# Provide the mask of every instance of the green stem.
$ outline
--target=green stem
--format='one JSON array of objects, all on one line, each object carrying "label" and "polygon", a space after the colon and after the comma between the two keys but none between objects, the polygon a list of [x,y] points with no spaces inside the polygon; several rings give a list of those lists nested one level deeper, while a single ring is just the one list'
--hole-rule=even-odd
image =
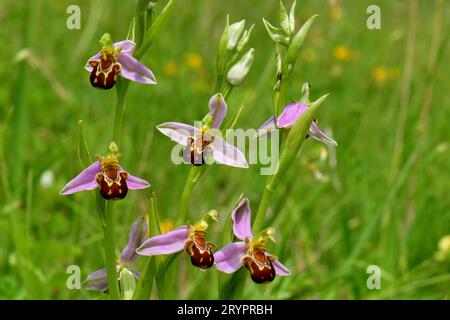
[{"label": "green stem", "polygon": [[129,84],[129,80],[126,80],[119,78],[117,84],[117,103],[115,112],[114,127],[113,136],[113,140],[118,146],[120,145],[121,135],[123,123],[124,112],[126,105],[126,95]]},{"label": "green stem", "polygon": [[105,205],[104,235],[105,260],[107,272],[108,285],[110,297],[111,299],[116,300],[120,299],[120,296],[118,284],[118,280],[116,267],[115,246],[114,223],[114,207],[111,201],[107,201]]},{"label": "green stem", "polygon": [[274,192],[275,191],[271,188],[270,183],[271,177],[268,177],[267,183],[265,188],[256,214],[254,219],[253,228],[254,232],[258,232],[261,231],[264,223],[267,210],[270,204],[271,199]]},{"label": "green stem", "polygon": [[[133,298],[139,300],[149,299],[152,290],[155,273],[160,267],[161,261],[160,257],[154,257],[152,256],[147,258],[147,261],[141,276],[140,280],[137,285]],[[150,210],[147,223],[148,223],[148,232],[147,237],[151,237],[157,235],[161,233],[160,228],[159,222],[159,218],[157,206],[156,195],[152,188],[150,191],[150,200],[149,202]],[[158,283],[158,290],[160,290],[160,287]]]},{"label": "green stem", "polygon": [[181,223],[185,223],[188,218],[187,210],[188,212],[189,203],[192,192],[195,185],[198,180],[198,176],[202,169],[202,166],[192,166],[190,169],[189,174],[184,187],[181,198],[177,224]]}]

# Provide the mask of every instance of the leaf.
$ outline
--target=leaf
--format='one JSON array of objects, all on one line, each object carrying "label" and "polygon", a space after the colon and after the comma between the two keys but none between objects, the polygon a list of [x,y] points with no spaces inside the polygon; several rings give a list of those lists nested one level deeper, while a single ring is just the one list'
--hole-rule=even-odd
[{"label": "leaf", "polygon": [[314,20],[318,15],[314,15],[309,19],[305,22],[296,34],[293,39],[291,45],[290,45],[286,54],[284,69],[284,77],[288,77],[292,71],[296,61],[299,55],[300,49],[307,34]]},{"label": "leaf", "polygon": [[294,0],[294,1],[291,7],[289,15],[289,23],[290,33],[293,34],[295,30],[295,14],[296,0]]},{"label": "leaf", "polygon": [[84,169],[85,168],[89,166],[89,165],[93,163],[93,161],[87,145],[83,127],[83,121],[79,119],[78,125],[79,133],[78,154],[79,159]]},{"label": "leaf", "polygon": [[275,27],[266,20],[263,17],[263,22],[268,33],[274,42],[280,43],[287,46],[289,43],[289,38],[285,36],[285,35],[281,29]]},{"label": "leaf", "polygon": [[229,33],[229,16],[227,15],[226,23],[220,39],[218,49],[216,66],[217,64],[217,74],[221,76],[224,72],[225,66],[226,65],[227,49]]},{"label": "leaf", "polygon": [[290,29],[289,18],[286,10],[282,1],[283,0],[280,0],[279,3],[280,8],[279,13],[280,24],[281,28],[285,33],[285,34],[289,36],[290,34]]}]

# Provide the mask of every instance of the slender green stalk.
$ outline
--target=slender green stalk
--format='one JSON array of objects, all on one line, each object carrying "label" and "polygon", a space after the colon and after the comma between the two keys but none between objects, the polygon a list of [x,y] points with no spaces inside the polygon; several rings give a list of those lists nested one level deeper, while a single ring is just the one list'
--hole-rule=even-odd
[{"label": "slender green stalk", "polygon": [[128,88],[129,84],[129,80],[119,78],[117,84],[117,101],[115,113],[114,127],[113,136],[113,140],[119,147],[120,143],[122,130],[124,114],[125,109],[126,105],[126,95]]},{"label": "slender green stalk", "polygon": [[270,204],[274,190],[271,188],[270,183],[271,177],[269,177],[267,181],[268,182],[263,192],[263,193],[255,218],[253,225],[253,230],[258,233],[262,229],[264,222],[267,210]]},{"label": "slender green stalk", "polygon": [[[143,300],[149,298],[152,290],[153,284],[153,280],[156,272],[160,269],[161,261],[160,257],[152,257],[147,257],[147,261],[141,276],[140,280],[137,285],[132,299]],[[160,229],[158,212],[156,198],[156,194],[152,188],[150,191],[150,211],[147,222],[148,226],[148,233],[147,237],[155,236],[161,233]],[[158,283],[158,291],[160,290],[160,286]]]},{"label": "slender green stalk", "polygon": [[104,231],[104,237],[105,259],[107,272],[108,284],[110,298],[116,300],[120,299],[120,295],[119,291],[116,265],[115,248],[114,221],[114,205],[111,201],[107,201],[105,205],[105,217],[103,229]]},{"label": "slender green stalk", "polygon": [[397,123],[397,130],[395,138],[395,142],[392,159],[390,174],[390,181],[393,182],[397,177],[401,163],[404,146],[404,139],[406,126],[406,122],[408,114],[408,108],[410,105],[410,93],[412,85],[412,80],[414,69],[414,54],[416,53],[415,46],[418,22],[417,23],[418,4],[418,0],[409,1],[409,16],[408,33],[406,39],[406,47],[404,69],[404,73],[402,81],[400,99],[399,115]]},{"label": "slender green stalk", "polygon": [[177,224],[186,222],[188,218],[188,214],[187,213],[192,192],[195,185],[198,180],[198,176],[200,172],[203,168],[200,166],[192,166],[190,169],[182,194],[181,198]]}]

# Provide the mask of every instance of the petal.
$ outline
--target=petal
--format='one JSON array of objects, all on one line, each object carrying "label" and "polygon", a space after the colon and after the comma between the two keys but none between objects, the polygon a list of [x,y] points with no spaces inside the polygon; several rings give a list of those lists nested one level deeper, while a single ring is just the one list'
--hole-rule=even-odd
[{"label": "petal", "polygon": [[248,249],[248,245],[243,242],[236,242],[228,245],[217,251],[214,255],[215,264],[217,269],[223,272],[228,273],[232,273],[239,269],[242,265],[242,259],[244,255],[246,255]]},{"label": "petal", "polygon": [[133,41],[129,40],[124,40],[122,41],[121,41],[114,43],[114,46],[117,50],[118,47],[122,47],[122,49],[120,53],[131,55],[133,54],[135,48],[135,44]]},{"label": "petal", "polygon": [[128,269],[133,273],[134,277],[138,280],[140,277],[141,273],[135,269],[133,268]]},{"label": "petal", "polygon": [[275,121],[276,117],[274,116],[272,116],[258,128],[258,132],[257,137],[260,139],[270,138],[270,132],[274,129],[276,128],[276,123]]},{"label": "petal", "polygon": [[136,220],[133,224],[131,230],[129,234],[129,238],[128,242],[126,246],[122,252],[120,259],[122,263],[127,263],[131,264],[135,261],[137,257],[136,250],[141,244],[145,238],[147,228],[147,224],[145,218],[141,217]]},{"label": "petal", "polygon": [[215,135],[214,138],[214,142],[211,144],[213,148],[212,153],[213,158],[218,162],[225,165],[236,167],[244,168],[248,168],[248,164],[244,155],[239,149],[231,145],[226,142],[219,136]]},{"label": "petal", "polygon": [[120,75],[123,77],[133,81],[148,84],[156,84],[156,79],[152,71],[144,65],[130,55],[125,53],[120,53],[118,59],[119,63],[121,64],[122,68]]},{"label": "petal", "polygon": [[223,120],[227,113],[227,105],[224,98],[222,94],[218,93],[210,98],[209,103],[209,107],[210,111],[209,114],[213,116],[213,119],[212,128],[219,128],[222,123]]},{"label": "petal", "polygon": [[276,128],[275,121],[275,116],[273,116],[270,118],[259,127],[259,130],[265,130],[274,129]]},{"label": "petal", "polygon": [[272,262],[272,264],[275,270],[276,274],[276,275],[283,276],[287,276],[291,275],[291,271],[278,260],[276,260]]},{"label": "petal", "polygon": [[126,181],[127,185],[129,189],[144,189],[150,187],[150,183],[143,179],[132,175],[128,173],[128,177]]},{"label": "petal", "polygon": [[283,111],[279,117],[278,116],[277,121],[278,127],[285,128],[290,128],[307,109],[307,105],[300,103],[292,103],[285,107]]},{"label": "petal", "polygon": [[89,274],[83,286],[85,289],[90,290],[106,291],[108,288],[107,276],[107,272],[105,268],[96,271]]},{"label": "petal", "polygon": [[93,70],[93,67],[88,63],[92,60],[96,60],[100,59],[100,52],[96,54],[90,58],[89,58],[87,62],[86,61],[85,69],[90,72]]},{"label": "petal", "polygon": [[96,174],[101,172],[101,165],[99,161],[94,162],[94,163],[84,170],[77,176],[64,186],[64,187],[60,192],[60,194],[66,195],[86,190],[90,190],[95,189],[98,185],[96,181]]},{"label": "petal", "polygon": [[162,133],[170,138],[174,141],[184,146],[188,146],[189,137],[195,136],[199,129],[189,125],[181,123],[175,122],[166,122],[157,126],[157,129]]},{"label": "petal", "polygon": [[243,241],[247,238],[253,238],[251,226],[251,211],[248,199],[244,197],[240,202],[238,206],[234,209],[231,215],[233,222],[233,230],[236,237]]},{"label": "petal", "polygon": [[140,247],[135,251],[139,254],[149,256],[163,254],[169,254],[173,253],[178,252],[184,249],[184,243],[188,238],[188,230],[186,224],[172,231],[159,235],[150,238],[144,241]]},{"label": "petal", "polygon": [[338,145],[336,141],[327,135],[322,131],[321,131],[319,127],[317,126],[316,121],[313,121],[309,130],[308,135],[313,138],[317,140],[326,144],[336,146]]}]

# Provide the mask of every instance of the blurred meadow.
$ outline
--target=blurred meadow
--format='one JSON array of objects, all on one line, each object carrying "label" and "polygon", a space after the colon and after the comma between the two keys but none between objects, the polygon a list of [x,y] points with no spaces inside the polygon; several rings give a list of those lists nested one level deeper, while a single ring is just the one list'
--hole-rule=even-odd
[{"label": "blurred meadow", "polygon": [[[320,126],[330,131],[340,145],[332,149],[310,138],[306,141],[287,177],[275,193],[267,223],[277,230],[277,244],[269,244],[269,250],[294,272],[290,277],[277,277],[273,283],[261,286],[247,281],[242,299],[448,299],[450,292],[450,165],[449,156],[450,82],[449,1],[298,0],[296,11],[296,28],[314,14],[318,15],[303,45],[289,95],[298,100],[303,82],[310,81],[312,100],[330,92],[318,115]],[[84,64],[99,49],[98,40],[106,31],[117,41],[125,38],[136,6],[132,0],[17,1],[1,0],[0,8],[0,299],[103,299],[104,295],[96,292],[66,289],[67,266],[79,265],[83,280],[90,272],[104,267],[102,244],[103,235],[95,208],[94,191],[63,197],[57,192],[82,169],[77,154],[79,120],[83,120],[87,142],[93,155],[103,155],[110,140],[116,97],[115,90],[103,91],[92,88]],[[218,42],[228,13],[232,22],[246,18],[248,26],[256,24],[249,45],[255,49],[254,64],[244,84],[234,90],[227,102],[231,113],[244,103],[245,108],[237,126],[246,129],[260,126],[272,113],[272,91],[275,75],[274,46],[263,25],[262,18],[278,24],[278,1],[267,0],[175,1],[173,11],[163,32],[142,60],[156,75],[159,84],[152,86],[132,83],[129,88],[121,148],[123,165],[133,173],[150,181],[157,196],[162,230],[174,229],[181,194],[189,169],[186,165],[174,165],[169,158],[174,144],[154,128],[165,120],[192,124],[206,113],[209,97],[214,94],[215,66]],[[209,234],[212,242],[221,238],[224,225],[242,192],[248,197],[255,213],[266,181],[257,164],[246,170],[216,165],[198,182],[189,206],[190,216],[199,217],[210,209],[218,210],[220,223],[211,224]],[[182,255],[177,258],[166,294],[168,298],[197,299],[218,299],[218,270],[199,271],[192,267],[187,257]],[[148,191],[130,193],[116,208],[116,245],[119,250],[126,244],[132,221],[148,211]],[[367,7],[373,3],[381,7],[381,30],[370,30],[366,27]],[[81,7],[81,30],[66,29],[67,7],[72,4]],[[381,290],[369,290],[366,284],[370,264],[382,269]],[[144,264],[144,258],[138,258],[138,268]],[[166,3],[159,0],[158,11]]]}]

